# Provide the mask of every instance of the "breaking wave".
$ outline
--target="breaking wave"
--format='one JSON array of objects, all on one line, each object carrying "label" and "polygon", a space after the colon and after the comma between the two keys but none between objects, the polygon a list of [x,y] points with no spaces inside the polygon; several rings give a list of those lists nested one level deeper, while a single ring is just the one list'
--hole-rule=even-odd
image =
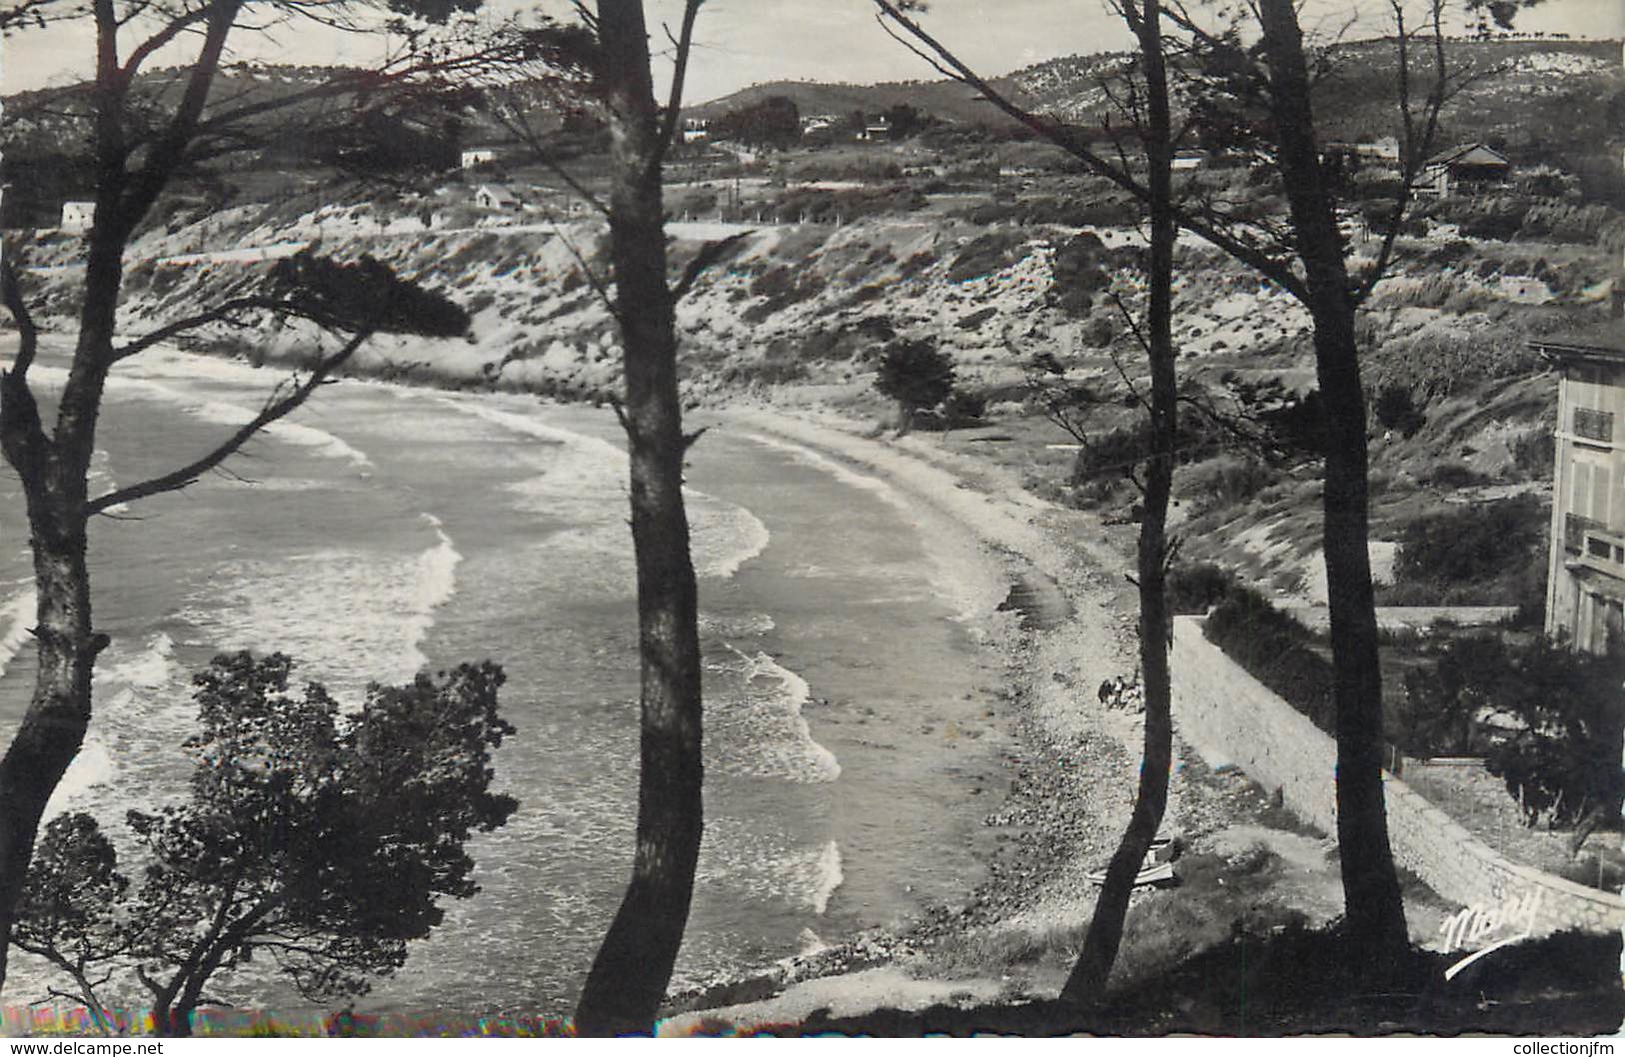
[{"label": "breaking wave", "polygon": [[326,682],[335,693],[356,693],[372,680],[395,684],[409,679],[429,663],[420,646],[434,624],[435,612],[456,594],[456,569],[463,558],[437,518],[423,514],[438,540],[434,546],[410,557],[349,549],[327,549],[278,562],[246,561],[227,566],[206,589],[195,596],[183,616],[219,647],[264,652],[279,649],[300,661],[307,677]]},{"label": "breaking wave", "polygon": [[28,626],[35,617],[37,608],[37,596],[31,586],[8,600],[0,608],[0,676],[4,675],[9,666],[29,639]]},{"label": "breaking wave", "polygon": [[778,778],[803,783],[835,782],[842,770],[836,756],[813,738],[802,708],[812,698],[807,681],[763,652],[749,655],[730,645],[728,649],[740,660],[743,685],[740,699],[710,711],[707,724],[708,764],[728,773]]}]

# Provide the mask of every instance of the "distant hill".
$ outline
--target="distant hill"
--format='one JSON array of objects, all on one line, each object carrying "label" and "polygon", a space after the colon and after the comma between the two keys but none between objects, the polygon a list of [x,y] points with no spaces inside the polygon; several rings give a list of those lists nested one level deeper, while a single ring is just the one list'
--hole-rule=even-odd
[{"label": "distant hill", "polygon": [[[1447,52],[1453,69],[1473,72],[1474,80],[1446,110],[1439,143],[1489,141],[1521,164],[1550,159],[1573,171],[1610,171],[1617,179],[1625,140],[1625,79],[1619,42],[1540,39],[1450,41]],[[762,84],[685,109],[687,117],[709,118],[780,95],[793,99],[802,114],[877,113],[904,103],[947,122],[1002,127],[1009,123],[971,89],[947,80],[860,85],[781,81]],[[296,164],[325,141],[310,130],[339,128],[363,106],[387,114],[373,137],[389,142],[393,126],[413,127],[426,143],[454,151],[460,145],[506,140],[504,132],[472,106],[431,118],[411,100],[396,100],[383,88],[367,97],[301,105],[277,118],[292,125],[273,137],[272,149],[250,165]],[[1371,40],[1342,44],[1329,51],[1332,70],[1318,85],[1315,101],[1324,137],[1356,140],[1392,132],[1396,59],[1391,41]],[[70,174],[87,141],[89,92],[5,96],[0,143],[8,162],[30,158],[58,176],[52,183],[77,184],[84,178]],[[1130,61],[1128,55],[1109,53],[1053,59],[995,78],[991,83],[1032,109],[1074,124],[1097,124],[1109,107],[1101,82]],[[335,74],[331,67],[269,66],[223,74],[214,95],[218,106],[236,106],[300,92]],[[183,69],[145,73],[139,83],[144,95],[174,96],[180,90]],[[553,105],[538,91],[529,109],[539,114]]]},{"label": "distant hill", "polygon": [[[1607,156],[1617,168],[1620,146],[1625,146],[1625,73],[1620,42],[1541,39],[1451,40],[1446,52],[1453,71],[1471,71],[1472,81],[1444,112],[1440,143],[1489,140],[1506,149],[1518,162],[1550,157],[1573,167]],[[874,113],[905,103],[948,122],[999,125],[1007,120],[968,88],[945,80],[857,85],[783,81],[762,84],[686,109],[688,116],[707,119],[776,95],[791,98],[803,114],[847,114],[856,109]],[[1397,59],[1392,40],[1368,40],[1338,45],[1329,51],[1332,71],[1318,84],[1315,103],[1325,137],[1342,139],[1376,138],[1392,132],[1396,99]],[[1100,80],[1130,60],[1126,55],[1109,53],[1053,59],[993,79],[991,84],[1033,110],[1075,124],[1097,124],[1109,108]]]},{"label": "distant hill", "polygon": [[[755,85],[720,98],[685,108],[685,116],[705,120],[779,95],[794,100],[802,114],[846,115],[857,109],[874,114],[897,105],[909,105],[945,121],[972,124],[1005,120],[973,90],[951,80],[889,82],[867,85],[794,81],[778,81]],[[992,85],[1036,110],[1066,115],[1077,109],[1079,98],[1088,93],[1098,72],[1116,67],[1124,61],[1121,55],[1104,54],[1057,59],[992,79]]]}]

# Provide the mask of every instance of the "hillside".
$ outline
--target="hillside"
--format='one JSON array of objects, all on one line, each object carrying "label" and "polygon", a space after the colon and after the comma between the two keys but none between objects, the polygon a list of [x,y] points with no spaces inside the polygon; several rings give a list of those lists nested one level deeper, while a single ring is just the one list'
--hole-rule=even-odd
[{"label": "hillside", "polygon": [[[1606,162],[1618,171],[1618,148],[1625,145],[1625,78],[1619,42],[1499,39],[1449,41],[1446,52],[1451,71],[1467,83],[1443,110],[1440,143],[1487,141],[1503,146],[1517,161],[1551,160],[1574,172]],[[778,95],[792,99],[803,114],[848,114],[857,109],[875,113],[903,103],[948,122],[1006,127],[1010,123],[964,86],[946,80],[884,83],[870,86],[772,81],[687,109],[688,116],[707,119]],[[1328,72],[1317,84],[1315,103],[1325,138],[1355,140],[1392,134],[1396,109],[1397,53],[1391,41],[1368,40],[1341,44],[1326,50]],[[1101,54],[1053,59],[992,79],[993,85],[1030,109],[1078,125],[1099,126],[1110,105],[1101,83],[1126,63],[1123,55]]]},{"label": "hillside", "polygon": [[[846,225],[672,223],[674,270],[711,238],[750,231],[733,257],[704,275],[679,307],[685,402],[692,408],[766,400],[820,403],[848,414],[889,422],[895,413],[871,389],[878,354],[899,337],[929,339],[953,357],[968,417],[956,426],[974,440],[980,429],[1035,492],[1128,518],[1136,497],[1117,474],[1095,474],[1030,399],[1031,363],[1044,353],[1072,380],[1116,385],[1120,365],[1140,362],[1114,299],[1133,307],[1144,288],[1135,229],[971,220],[948,212],[878,214]],[[1615,254],[1538,234],[1534,222],[1517,242],[1457,238],[1441,219],[1436,236],[1405,241],[1406,266],[1381,289],[1363,323],[1367,380],[1382,419],[1373,420],[1377,538],[1393,538],[1441,498],[1510,494],[1546,487],[1551,463],[1540,452],[1556,393],[1527,338],[1597,318],[1616,264]],[[458,299],[474,314],[474,334],[466,343],[375,339],[356,360],[363,373],[440,385],[524,391],[574,400],[606,400],[620,385],[617,344],[609,314],[578,268],[576,253],[603,267],[601,230],[589,223],[425,230],[417,214],[374,203],[299,214],[248,205],[140,241],[126,283],[128,327],[139,330],[188,313],[278,257],[311,243],[342,258],[368,253]],[[1302,397],[1314,379],[1307,319],[1300,305],[1194,241],[1179,250],[1175,334],[1187,378],[1219,397],[1240,380]],[[1312,471],[1267,467],[1231,444],[1201,451],[1181,472],[1182,517],[1195,531],[1186,552],[1251,571],[1269,587],[1294,593],[1313,584],[1318,535],[1317,488]],[[75,243],[44,236],[32,250],[36,291],[52,313],[72,311]],[[202,345],[262,360],[303,361],[313,336],[293,325],[253,334],[225,330]],[[1128,413],[1098,415],[1089,428],[1110,443],[1124,441]],[[1505,602],[1523,588],[1510,572],[1479,600]],[[1608,238],[1625,234],[1616,218]]]}]

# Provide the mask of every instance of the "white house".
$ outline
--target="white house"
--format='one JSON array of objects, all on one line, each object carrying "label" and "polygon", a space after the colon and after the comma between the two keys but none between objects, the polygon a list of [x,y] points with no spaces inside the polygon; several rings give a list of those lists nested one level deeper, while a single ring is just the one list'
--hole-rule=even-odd
[{"label": "white house", "polygon": [[1419,195],[1443,197],[1462,192],[1470,193],[1480,188],[1504,183],[1510,174],[1511,165],[1504,155],[1482,143],[1474,143],[1460,146],[1435,156],[1426,163],[1416,190]]},{"label": "white house", "polygon": [[494,163],[497,159],[497,152],[494,148],[484,147],[474,147],[461,151],[461,167],[466,170],[481,165]]},{"label": "white house", "polygon": [[61,215],[60,230],[67,233],[82,233],[88,231],[93,224],[95,213],[95,203],[91,201],[68,201],[63,203]]},{"label": "white house", "polygon": [[882,117],[881,118],[867,121],[863,129],[856,138],[862,141],[888,140],[892,138],[892,126],[888,118]]},{"label": "white house", "polygon": [[481,184],[474,194],[474,201],[480,208],[504,211],[515,211],[521,206],[520,197],[509,186],[498,184]]},{"label": "white house", "polygon": [[700,119],[687,119],[684,124],[682,131],[682,139],[684,143],[702,142],[709,139],[708,122]]}]

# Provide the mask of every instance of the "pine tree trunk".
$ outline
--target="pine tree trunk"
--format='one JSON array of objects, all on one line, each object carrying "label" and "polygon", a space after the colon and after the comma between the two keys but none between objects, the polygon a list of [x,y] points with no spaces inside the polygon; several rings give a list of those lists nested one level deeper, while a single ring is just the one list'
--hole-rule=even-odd
[{"label": "pine tree trunk", "polygon": [[1166,525],[1177,439],[1177,395],[1175,353],[1171,330],[1173,253],[1176,235],[1171,186],[1172,137],[1158,0],[1144,0],[1142,12],[1129,18],[1138,37],[1147,84],[1147,126],[1145,132],[1151,229],[1149,293],[1146,329],[1151,380],[1150,404],[1152,456],[1145,469],[1142,519],[1138,542],[1139,646],[1145,721],[1142,764],[1132,816],[1108,867],[1082,951],[1061,993],[1061,1000],[1074,1004],[1096,1003],[1103,995],[1120,947],[1132,885],[1165,815],[1171,766],[1172,731],[1167,604],[1165,590]]},{"label": "pine tree trunk", "polygon": [[640,771],[636,846],[631,882],[589,974],[574,1020],[578,1034],[605,1035],[651,1031],[681,944],[689,910],[702,832],[701,683],[696,590],[682,490],[683,438],[678,395],[673,301],[667,285],[657,111],[653,97],[644,13],[639,0],[599,0],[598,23],[612,140],[611,244],[626,381],[624,415],[630,455],[632,524],[637,572],[642,685]]},{"label": "pine tree trunk", "polygon": [[1319,163],[1302,35],[1292,0],[1259,0],[1281,169],[1310,299],[1319,390],[1324,411],[1324,553],[1327,570],[1336,711],[1338,835],[1348,935],[1361,967],[1381,974],[1394,967],[1409,943],[1403,905],[1388,834],[1383,784],[1383,719],[1377,631],[1368,547],[1366,412],[1354,329],[1355,308],[1334,209]]},{"label": "pine tree trunk", "polygon": [[[0,763],[0,929],[9,937],[33,851],[35,838],[52,793],[83,744],[90,718],[92,668],[106,641],[91,630],[84,529],[43,536],[37,520],[31,517],[34,533],[34,564],[38,605],[36,630],[38,670],[34,692],[24,719]],[[0,949],[0,990],[4,985],[6,960]]]},{"label": "pine tree trunk", "polygon": [[[86,296],[75,357],[58,412],[55,440],[46,436],[30,390],[11,375],[0,386],[0,446],[23,486],[35,575],[37,672],[34,692],[22,722],[0,762],[0,941],[9,937],[43,815],[52,794],[82,746],[90,722],[93,667],[108,639],[93,630],[87,555],[86,503],[88,471],[112,343],[113,323],[122,272],[120,248],[106,232],[94,233],[86,268]],[[0,995],[4,992],[9,943],[0,942]]]}]

